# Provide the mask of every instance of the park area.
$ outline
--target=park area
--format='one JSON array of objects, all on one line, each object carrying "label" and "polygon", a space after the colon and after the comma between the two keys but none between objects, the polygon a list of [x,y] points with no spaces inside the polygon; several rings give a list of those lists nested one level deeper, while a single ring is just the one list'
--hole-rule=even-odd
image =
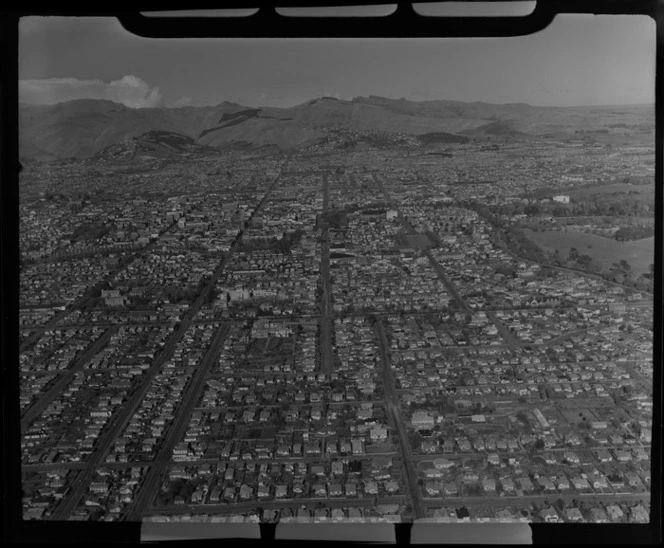
[{"label": "park area", "polygon": [[612,264],[624,260],[628,262],[635,277],[648,272],[650,264],[654,263],[654,236],[638,240],[622,242],[601,236],[574,231],[540,231],[524,230],[525,235],[543,249],[549,252],[554,252],[557,248],[563,257],[567,256],[571,248],[576,248],[580,254],[588,255],[604,267],[608,267]]}]

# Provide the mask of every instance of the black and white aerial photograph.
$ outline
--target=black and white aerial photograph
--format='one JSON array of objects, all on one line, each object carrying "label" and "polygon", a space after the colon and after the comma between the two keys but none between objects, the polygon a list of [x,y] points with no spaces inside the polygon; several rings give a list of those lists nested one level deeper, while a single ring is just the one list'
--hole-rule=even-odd
[{"label": "black and white aerial photograph", "polygon": [[116,16],[25,16],[18,23],[19,204],[19,336],[21,512],[24,520],[165,523],[579,523],[648,524],[651,520],[651,445],[653,441],[653,330],[655,281],[655,21],[647,15],[591,15],[559,13],[546,28],[524,36],[423,38],[145,38],[126,30]]}]

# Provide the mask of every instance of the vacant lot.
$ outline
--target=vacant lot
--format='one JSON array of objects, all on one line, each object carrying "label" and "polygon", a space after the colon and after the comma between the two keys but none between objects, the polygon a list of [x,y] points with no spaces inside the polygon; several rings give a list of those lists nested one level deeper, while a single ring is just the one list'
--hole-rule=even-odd
[{"label": "vacant lot", "polygon": [[542,248],[552,252],[557,248],[564,257],[573,246],[582,254],[587,254],[607,268],[613,263],[624,259],[631,265],[634,276],[638,277],[641,273],[648,272],[649,265],[654,262],[654,237],[628,242],[620,242],[600,236],[572,231],[551,231],[537,232],[525,229],[525,235]]}]

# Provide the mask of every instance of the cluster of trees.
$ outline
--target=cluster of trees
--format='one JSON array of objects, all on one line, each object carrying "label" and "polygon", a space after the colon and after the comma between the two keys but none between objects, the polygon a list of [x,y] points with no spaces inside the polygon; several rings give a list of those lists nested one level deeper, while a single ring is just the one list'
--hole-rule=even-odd
[{"label": "cluster of trees", "polygon": [[190,302],[195,299],[202,288],[200,283],[195,287],[183,287],[172,285],[165,286],[162,290],[162,296],[170,302],[178,304],[184,302]]},{"label": "cluster of trees", "polygon": [[344,227],[348,225],[348,216],[346,212],[342,210],[333,210],[322,214],[321,219],[321,223],[329,226],[332,228],[340,228]]},{"label": "cluster of trees", "polygon": [[256,239],[249,241],[245,241],[243,240],[240,246],[240,251],[247,252],[258,250],[268,250],[280,253],[287,253],[300,242],[301,239],[304,234],[303,230],[299,229],[292,232],[285,233],[281,239],[275,237],[273,238]]},{"label": "cluster of trees", "polygon": [[192,495],[196,488],[198,483],[203,480],[199,480],[187,481],[183,479],[178,479],[168,485],[168,491],[160,491],[157,497],[158,505],[167,506],[171,505],[176,497],[181,496],[186,501],[190,500]]},{"label": "cluster of trees", "polygon": [[596,194],[583,199],[578,198],[568,204],[563,204],[556,202],[540,202],[527,204],[517,202],[488,207],[484,206],[474,206],[476,210],[484,215],[488,213],[495,217],[519,215],[524,214],[529,216],[544,215],[551,215],[555,217],[600,216],[638,216],[647,215],[654,211],[654,193],[652,198],[644,200],[643,195],[635,190],[630,191],[618,191],[614,193]]},{"label": "cluster of trees", "polygon": [[566,258],[557,248],[550,256],[551,263],[557,266],[576,269],[599,275],[608,280],[642,291],[653,291],[654,264],[651,264],[648,272],[642,274],[637,277],[633,273],[631,265],[624,259],[614,263],[606,267],[599,262],[588,255],[580,253],[576,248],[571,248]]},{"label": "cluster of trees", "polygon": [[[501,219],[496,211],[501,209],[472,204],[467,204],[497,228],[491,235],[493,242],[497,245],[524,259],[544,265],[572,268],[599,275],[609,280],[643,291],[652,291],[654,287],[654,268],[651,264],[650,272],[635,277],[631,271],[631,265],[624,260],[615,263],[607,268],[588,254],[581,253],[575,248],[571,248],[566,258],[557,248],[553,253],[547,253],[529,239],[517,228],[511,227]],[[541,276],[548,276],[554,273],[549,269],[542,269]],[[505,269],[504,275],[510,275],[509,271]],[[513,204],[518,207],[524,204]],[[653,232],[648,229],[649,236]]]},{"label": "cluster of trees", "polygon": [[499,230],[494,233],[495,243],[500,247],[506,249],[513,254],[529,261],[546,264],[548,260],[547,254],[542,249],[529,239],[520,230],[511,228]]},{"label": "cluster of trees", "polygon": [[88,223],[77,226],[72,234],[72,239],[77,241],[84,240],[92,240],[102,238],[110,232],[110,227],[98,223]]},{"label": "cluster of trees", "polygon": [[554,265],[569,268],[573,268],[592,273],[601,274],[603,266],[589,255],[580,253],[576,248],[571,248],[567,256],[563,256],[557,248],[551,256],[551,261]]},{"label": "cluster of trees", "polygon": [[654,232],[653,227],[643,226],[636,226],[632,227],[623,227],[615,232],[614,236],[617,241],[626,241],[642,239],[648,237],[653,236]]},{"label": "cluster of trees", "polygon": [[[443,415],[455,412],[454,400],[446,396],[442,395],[433,400],[427,399],[421,403],[413,402],[410,407],[414,410],[422,409],[426,410],[435,409]],[[479,409],[475,411],[479,413]]]}]

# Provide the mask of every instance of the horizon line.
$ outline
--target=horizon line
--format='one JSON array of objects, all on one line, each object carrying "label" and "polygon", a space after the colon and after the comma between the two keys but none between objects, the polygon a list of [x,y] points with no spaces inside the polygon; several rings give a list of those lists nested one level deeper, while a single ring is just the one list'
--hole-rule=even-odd
[{"label": "horizon line", "polygon": [[403,97],[397,98],[370,94],[354,96],[351,100],[327,95],[315,97],[286,106],[251,105],[225,99],[215,104],[199,105],[185,105],[181,106],[169,105],[163,105],[148,107],[132,107],[110,99],[85,97],[50,103],[37,103],[18,100],[18,106],[54,106],[79,101],[90,101],[109,102],[133,110],[144,110],[164,108],[170,109],[191,108],[211,108],[227,103],[250,108],[280,108],[285,109],[297,107],[316,100],[327,99],[343,102],[353,102],[359,99],[384,99],[390,101],[405,101],[413,103],[425,103],[440,102],[461,103],[470,105],[475,104],[484,104],[500,106],[523,105],[534,108],[599,108],[622,107],[655,107],[657,101],[641,103],[608,103],[561,105],[536,105],[520,101],[499,102],[479,101],[465,101],[457,99],[408,99]]}]

